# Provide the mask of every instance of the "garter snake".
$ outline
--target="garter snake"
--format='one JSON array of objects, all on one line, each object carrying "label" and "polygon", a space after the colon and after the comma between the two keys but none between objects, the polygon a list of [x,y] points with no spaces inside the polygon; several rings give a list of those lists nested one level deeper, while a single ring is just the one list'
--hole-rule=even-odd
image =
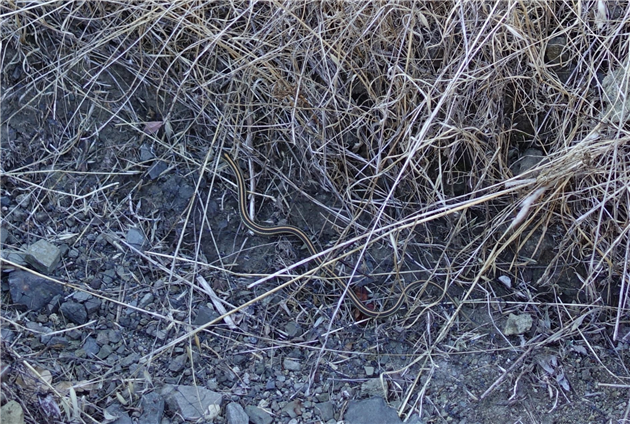
[{"label": "garter snake", "polygon": [[[300,239],[307,247],[311,255],[317,255],[317,250],[307,235],[300,229],[291,225],[273,226],[262,226],[253,221],[248,215],[246,205],[247,200],[246,197],[247,194],[244,177],[240,169],[234,160],[228,153],[224,153],[223,157],[236,176],[238,191],[239,214],[244,225],[255,234],[263,236],[275,236],[283,234],[292,235]],[[416,281],[406,286],[391,307],[385,310],[377,311],[366,307],[354,291],[348,288],[346,283],[332,271],[327,270],[348,294],[354,306],[364,315],[371,318],[383,318],[388,317],[396,313],[400,308],[403,302],[407,297],[407,292],[423,283],[423,280]],[[317,257],[318,264],[322,265],[324,260],[320,257]]]}]

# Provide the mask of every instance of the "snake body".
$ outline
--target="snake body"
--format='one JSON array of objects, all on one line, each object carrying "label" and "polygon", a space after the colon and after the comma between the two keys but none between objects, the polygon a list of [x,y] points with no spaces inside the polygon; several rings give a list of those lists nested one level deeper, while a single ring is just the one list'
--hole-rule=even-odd
[{"label": "snake body", "polygon": [[[238,208],[241,220],[248,229],[258,235],[265,236],[276,236],[284,234],[295,236],[306,245],[311,255],[316,255],[318,252],[314,245],[306,234],[299,228],[291,225],[273,226],[262,226],[251,219],[248,214],[246,206],[247,200],[247,194],[245,182],[243,175],[240,169],[233,158],[229,154],[224,153],[223,158],[235,174],[238,188]],[[378,311],[368,308],[364,304],[353,290],[348,288],[344,280],[329,270],[334,279],[347,293],[354,306],[364,315],[371,318],[386,318],[396,313],[400,308],[407,296],[407,292],[425,282],[420,280],[414,282],[406,286],[402,291],[393,305],[387,309]],[[322,265],[324,260],[320,257],[316,257],[317,262]]]}]

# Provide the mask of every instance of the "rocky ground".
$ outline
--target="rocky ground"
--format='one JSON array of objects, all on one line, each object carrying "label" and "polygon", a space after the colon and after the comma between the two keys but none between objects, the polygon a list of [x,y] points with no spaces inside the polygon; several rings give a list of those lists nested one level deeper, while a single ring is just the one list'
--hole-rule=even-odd
[{"label": "rocky ground", "polygon": [[[182,256],[173,262],[178,246],[177,229],[191,201],[199,177],[168,162],[162,173],[151,174],[160,162],[144,144],[127,142],[113,163],[121,164],[123,156],[136,165],[105,171],[109,149],[128,140],[128,134],[103,131],[84,173],[57,171],[42,162],[37,180],[4,176],[2,200],[3,219],[2,328],[3,404],[22,408],[28,422],[75,422],[88,416],[99,422],[172,423],[190,421],[231,423],[396,423],[401,410],[410,422],[608,422],[624,414],[628,405],[623,376],[628,358],[628,344],[611,342],[611,329],[603,326],[566,338],[580,322],[598,320],[596,313],[577,317],[557,330],[546,318],[557,305],[534,304],[525,309],[511,307],[510,294],[496,294],[505,300],[488,307],[482,291],[473,294],[456,319],[451,315],[465,292],[457,286],[442,297],[434,290],[392,319],[358,321],[349,302],[338,304],[339,287],[312,280],[302,289],[292,285],[214,324],[205,326],[220,315],[213,303],[240,306],[283,281],[274,280],[250,289],[254,270],[272,273],[277,262],[286,260],[287,250],[297,259],[304,256],[297,242],[250,236],[240,224],[230,173],[207,194],[211,236],[203,232],[187,234],[181,239],[185,248],[201,247],[197,261]],[[2,125],[17,140],[46,136],[35,123],[44,119],[37,111],[21,111],[17,102],[5,102],[3,115],[12,117]],[[442,343],[434,345],[432,340],[450,319],[458,320]],[[159,239],[142,229],[174,227],[169,237]],[[308,222],[312,206],[294,205]],[[525,317],[524,324],[517,320],[512,331],[506,325],[509,316]],[[220,262],[230,273],[215,268]],[[224,255],[211,257],[210,250]]]},{"label": "rocky ground", "polygon": [[[515,249],[500,252],[483,274],[453,276],[452,263],[472,263],[471,270],[488,259],[495,242],[488,236],[487,246],[470,246],[503,211],[493,207],[470,208],[470,215],[448,214],[409,231],[404,252],[393,252],[391,239],[372,242],[357,267],[365,276],[351,288],[374,309],[391,303],[400,291],[399,281],[428,280],[395,315],[384,319],[366,319],[343,295],[343,288],[316,271],[312,262],[290,268],[309,256],[307,250],[291,237],[263,237],[250,234],[239,219],[234,176],[220,159],[222,151],[236,152],[236,143],[223,134],[215,122],[186,127],[192,112],[181,99],[172,105],[169,122],[164,121],[155,83],[138,81],[122,53],[104,69],[85,59],[63,77],[64,84],[25,72],[48,68],[35,60],[56,46],[28,36],[23,42],[27,57],[10,42],[2,53],[0,137],[2,141],[1,206],[2,275],[0,292],[2,423],[220,423],[237,424],[366,423],[626,423],[629,415],[629,326],[615,306],[622,286],[618,264],[610,264],[611,278],[596,289],[597,305],[585,301],[584,258],[559,262],[558,248],[566,243],[566,227],[553,219],[535,226]],[[283,150],[259,148],[258,154],[243,154],[238,163],[256,182],[256,220],[267,225],[293,224],[305,230],[323,251],[353,237],[338,230],[348,223],[338,218],[339,198],[303,169],[293,166],[300,147],[288,144]],[[544,152],[536,149],[521,149],[508,159],[515,176],[544,162]],[[333,254],[339,274],[346,275],[355,267],[359,242]],[[466,185],[452,182],[453,196],[461,195]],[[265,278],[289,267],[281,276]],[[92,83],[89,95],[80,90]]]}]

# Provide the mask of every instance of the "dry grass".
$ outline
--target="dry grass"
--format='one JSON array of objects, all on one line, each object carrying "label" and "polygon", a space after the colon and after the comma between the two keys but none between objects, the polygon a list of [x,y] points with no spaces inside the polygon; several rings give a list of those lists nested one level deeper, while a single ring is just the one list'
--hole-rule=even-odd
[{"label": "dry grass", "polygon": [[[141,225],[154,247],[136,257],[153,267],[156,279],[198,290],[196,274],[230,275],[236,256],[208,264],[200,242],[191,246],[185,239],[193,232],[208,231],[218,256],[223,257],[208,218],[197,223],[195,209],[207,218],[210,198],[225,190],[219,152],[226,149],[248,161],[253,190],[264,194],[272,180],[289,196],[299,193],[315,203],[320,200],[308,186],[320,187],[335,204],[319,204],[329,215],[328,225],[337,235],[323,254],[353,276],[374,247],[390,249],[394,265],[389,281],[428,277],[445,291],[420,300],[390,323],[408,328],[421,322],[428,331],[407,366],[431,367],[433,354],[449,354],[442,342],[470,336],[453,329],[465,308],[483,302],[507,315],[511,311],[549,311],[551,324],[546,334],[519,347],[527,352],[565,338],[580,338],[592,328],[609,328],[614,341],[622,339],[630,278],[629,215],[630,155],[628,125],[607,117],[601,76],[628,64],[628,9],[610,4],[604,18],[597,3],[547,2],[218,2],[3,3],[0,10],[2,38],[2,185],[31,194],[33,215],[43,211],[44,200],[53,199],[69,216],[93,214],[111,220],[109,231],[122,236],[131,225]],[[129,150],[147,142],[176,171],[196,182],[190,206],[159,229],[154,216],[140,216],[134,198],[147,167]],[[422,409],[421,372],[400,390],[400,414]],[[185,341],[194,349],[193,336],[212,327],[219,319],[154,348],[144,359],[151,360]],[[528,148],[537,148],[545,158],[517,176],[513,166]],[[352,321],[338,306],[317,354],[327,355],[326,337]],[[295,273],[278,290],[305,279],[294,265],[257,278],[251,288],[282,274]],[[18,130],[33,137],[19,141],[7,126],[19,113],[33,117]],[[118,131],[135,135],[127,144],[110,144],[107,138]],[[61,234],[56,225],[26,230],[39,236]],[[227,311],[231,315],[271,295],[266,293]],[[532,282],[523,273],[538,261],[543,265]],[[513,285],[507,292],[496,277],[509,274]],[[441,301],[454,306],[446,317],[435,308]],[[78,182],[73,193],[59,187],[70,178]],[[133,251],[119,239],[120,253]],[[165,240],[176,234],[173,246]]]}]

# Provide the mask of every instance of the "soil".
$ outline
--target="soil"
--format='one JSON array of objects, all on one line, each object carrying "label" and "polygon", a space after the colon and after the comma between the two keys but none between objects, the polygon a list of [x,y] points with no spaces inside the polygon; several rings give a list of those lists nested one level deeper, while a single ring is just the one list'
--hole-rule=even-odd
[{"label": "soil", "polygon": [[[379,375],[388,392],[379,394],[404,417],[419,416],[424,423],[591,423],[618,422],[628,411],[628,343],[613,341],[609,319],[600,308],[585,311],[580,302],[579,270],[568,264],[559,264],[555,288],[537,286],[538,277],[552,259],[555,227],[525,242],[523,252],[530,250],[537,260],[507,286],[499,280],[502,266],[517,257],[508,251],[498,260],[496,274],[473,286],[427,272],[446,259],[440,252],[440,243],[452,223],[445,220],[428,224],[404,253],[401,269],[407,283],[419,278],[433,281],[394,317],[365,321],[349,302],[340,300],[342,287],[321,277],[303,278],[234,314],[233,329],[223,320],[177,343],[172,342],[220,315],[197,277],[203,277],[228,309],[243,304],[288,281],[287,277],[270,279],[253,287],[249,284],[309,256],[303,245],[289,237],[262,237],[250,234],[239,221],[233,175],[221,163],[207,138],[193,133],[175,150],[164,127],[150,137],[139,136],[138,130],[120,124],[114,112],[96,106],[87,120],[90,128],[100,128],[89,140],[52,113],[53,97],[16,90],[2,102],[2,199],[3,255],[21,251],[43,237],[63,250],[60,266],[49,274],[65,292],[40,310],[29,310],[11,300],[9,277],[16,261],[4,262],[2,276],[2,403],[17,398],[26,410],[26,422],[70,422],[63,410],[58,417],[41,406],[48,392],[63,397],[72,383],[84,414],[105,423],[105,409],[116,403],[137,420],[142,398],[166,385],[198,385],[223,394],[224,401],[262,407],[272,412],[274,423],[309,423],[322,421],[315,405],[332,402],[334,422],[342,419],[349,400],[375,396],[361,387]],[[329,211],[337,206],[335,197],[276,155],[256,164],[256,220],[267,225],[290,223],[304,229],[323,250],[335,245],[344,223]],[[385,242],[373,244],[359,269],[370,276],[358,282],[377,308],[381,300],[397,295],[396,281],[378,277],[379,272],[390,273],[394,265],[392,248]],[[99,76],[104,99],[120,99],[134,83],[134,75],[115,65]],[[59,86],[55,102],[57,116],[89,112],[95,106]],[[155,95],[145,88],[133,91],[128,100],[147,122],[155,118]],[[83,323],[72,322],[61,306],[70,301],[82,304],[98,298],[98,305]],[[533,324],[518,334],[504,335],[509,314],[533,317]],[[21,82],[20,73],[7,64],[2,77],[3,92]],[[50,386],[24,383],[32,368],[50,374]],[[129,230],[140,228],[145,238],[140,250],[129,244]],[[163,423],[183,422],[175,410],[166,409]],[[285,407],[296,399],[301,401],[300,415],[292,416]],[[354,266],[351,253],[337,271],[347,272]],[[314,268],[308,263],[290,270],[296,276]],[[156,164],[164,169],[157,177],[149,175]],[[80,134],[74,141],[62,138],[65,133]],[[300,365],[287,370],[286,357]],[[223,411],[214,422],[228,422]],[[5,52],[5,64],[16,53]],[[537,289],[541,292],[532,297],[525,292]],[[41,336],[51,331],[55,338]]]}]

